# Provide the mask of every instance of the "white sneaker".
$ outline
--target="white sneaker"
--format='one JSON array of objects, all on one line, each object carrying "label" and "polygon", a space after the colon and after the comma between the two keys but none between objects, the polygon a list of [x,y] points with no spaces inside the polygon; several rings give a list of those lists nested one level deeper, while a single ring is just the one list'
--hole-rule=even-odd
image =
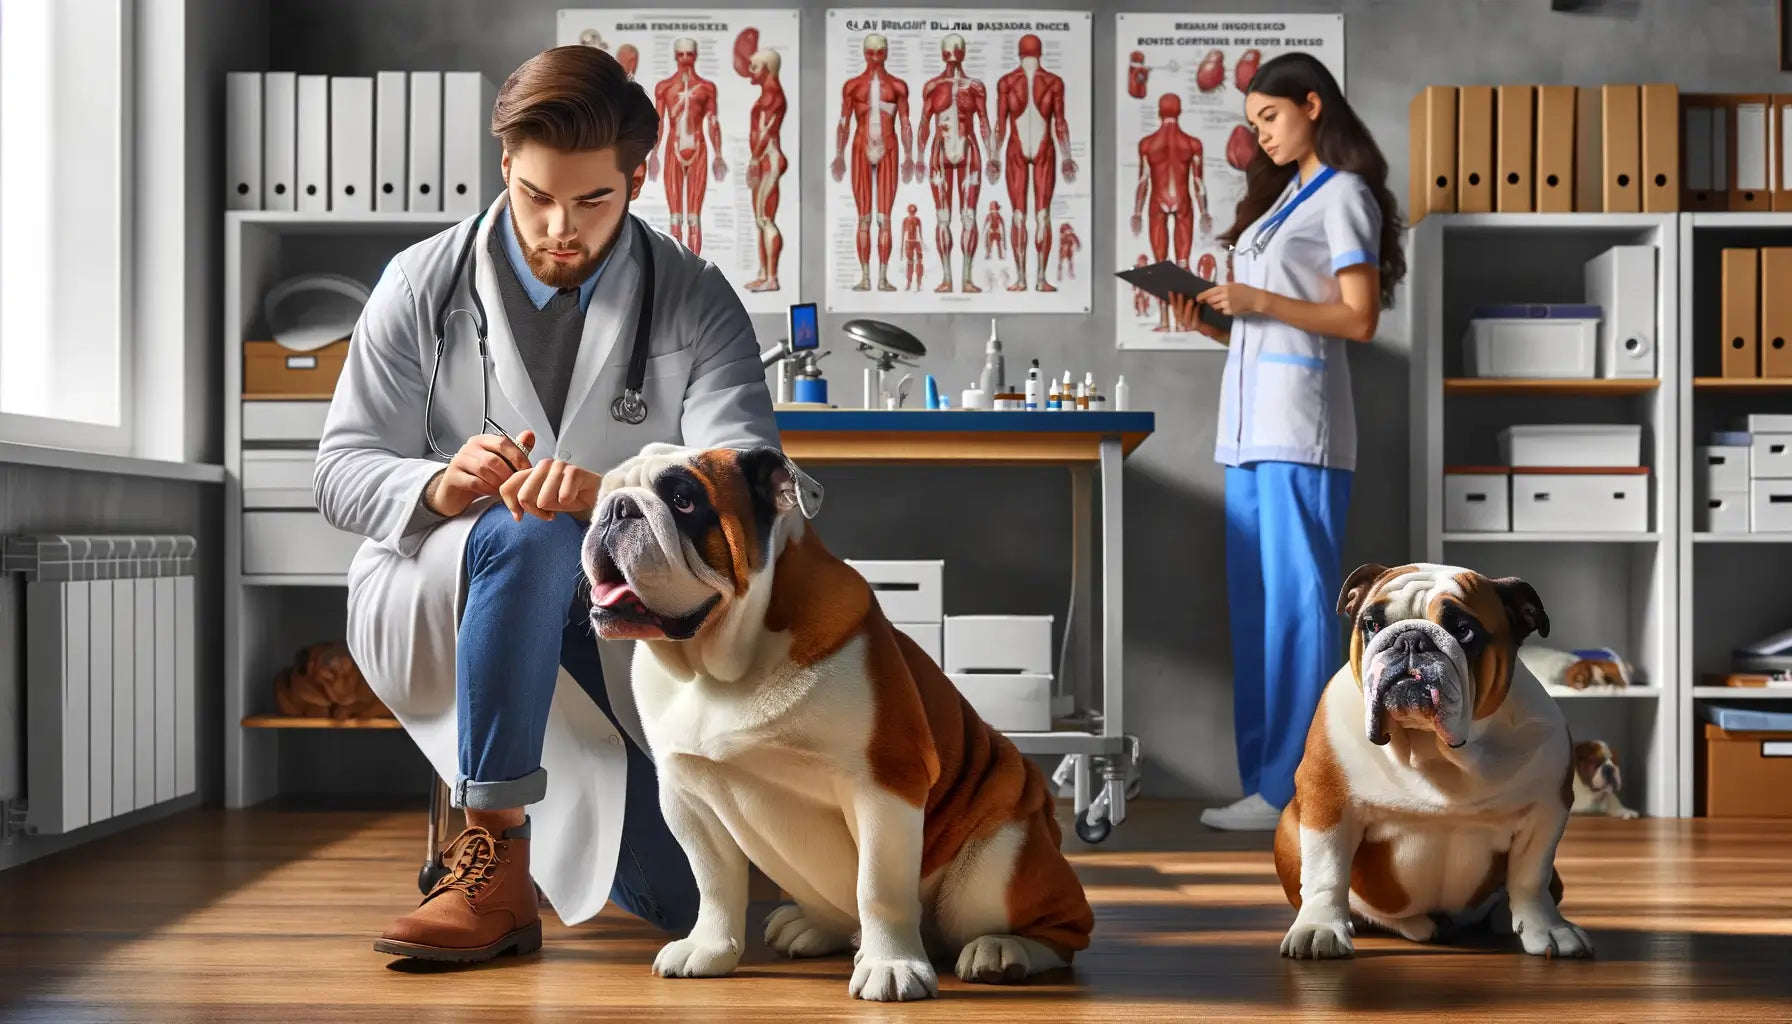
[{"label": "white sneaker", "polygon": [[1258,793],[1254,793],[1228,806],[1203,810],[1200,819],[1202,823],[1214,829],[1237,831],[1274,831],[1281,816],[1281,809],[1272,805]]}]

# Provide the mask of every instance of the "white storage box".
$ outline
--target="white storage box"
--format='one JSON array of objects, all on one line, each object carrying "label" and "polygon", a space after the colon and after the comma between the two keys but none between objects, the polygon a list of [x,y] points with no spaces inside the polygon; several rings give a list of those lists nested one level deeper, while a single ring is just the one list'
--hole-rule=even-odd
[{"label": "white storage box", "polygon": [[1641,425],[1636,424],[1543,424],[1539,425],[1516,425],[1502,429],[1498,435],[1500,457],[1505,464],[1513,467],[1590,468],[1637,467],[1642,465]]},{"label": "white storage box", "polygon": [[1531,304],[1523,305],[1478,307],[1473,312],[1463,339],[1465,374],[1472,377],[1520,378],[1591,378],[1595,376],[1600,313],[1598,306]]},{"label": "white storage box", "polygon": [[1049,675],[1054,671],[1051,643],[1053,616],[982,615],[978,616],[949,616],[944,619],[944,669],[949,673],[1003,672],[1010,673],[1041,673]]},{"label": "white storage box", "polygon": [[949,674],[950,679],[983,721],[998,730],[1006,732],[1042,732],[1051,730],[1051,674],[1006,673],[1002,674]]},{"label": "white storage box", "polygon": [[869,583],[887,619],[894,623],[936,623],[941,621],[943,610],[943,560],[861,561],[848,559],[846,563],[857,570]]},{"label": "white storage box", "polygon": [[936,665],[942,664],[942,627],[940,623],[908,623],[894,622],[893,626],[913,639]]},{"label": "white storage box", "polygon": [[1792,433],[1760,433],[1752,436],[1748,464],[1748,477],[1758,479],[1779,479],[1792,478]]},{"label": "white storage box", "polygon": [[1443,530],[1450,532],[1506,532],[1510,530],[1510,483],[1508,471],[1502,468],[1488,469],[1475,468],[1446,470],[1444,481]]},{"label": "white storage box", "polygon": [[321,438],[330,403],[316,400],[274,401],[242,401],[242,437],[244,441],[317,441]]},{"label": "white storage box", "polygon": [[1742,429],[1749,433],[1792,433],[1792,414],[1758,414],[1748,414],[1744,422]]},{"label": "white storage box", "polygon": [[1512,532],[1647,532],[1649,519],[1648,470],[1620,473],[1514,473],[1512,479]]},{"label": "white storage box", "polygon": [[1755,479],[1750,484],[1750,531],[1759,533],[1792,531],[1792,480],[1782,479]]},{"label": "white storage box", "polygon": [[1696,447],[1694,466],[1695,495],[1709,495],[1746,493],[1748,489],[1750,450],[1747,446],[1711,445]]},{"label": "white storage box", "polygon": [[243,450],[241,476],[244,508],[315,509],[312,483],[316,458],[316,450],[252,450]]},{"label": "white storage box", "polygon": [[242,514],[242,570],[244,574],[341,575],[346,573],[364,537],[331,527],[316,511],[253,511]]},{"label": "white storage box", "polygon": [[1699,532],[1716,533],[1748,533],[1750,528],[1750,493],[1745,489],[1739,492],[1715,492],[1695,499],[1695,530]]}]

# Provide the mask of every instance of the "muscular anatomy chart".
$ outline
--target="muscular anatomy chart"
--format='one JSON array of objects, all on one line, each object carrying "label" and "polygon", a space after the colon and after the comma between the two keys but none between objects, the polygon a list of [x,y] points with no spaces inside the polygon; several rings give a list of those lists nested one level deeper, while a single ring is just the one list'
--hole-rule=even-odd
[{"label": "muscular anatomy chart", "polygon": [[[1292,49],[1313,53],[1344,82],[1342,16],[1334,14],[1268,15],[1202,14],[1116,14],[1117,83],[1114,188],[1124,190],[1116,203],[1116,259],[1124,266],[1170,260],[1207,279],[1222,283],[1234,279],[1233,255],[1213,236],[1229,227],[1245,184],[1244,168],[1259,150],[1245,117],[1244,91],[1260,63]],[[1197,333],[1178,329],[1166,304],[1121,282],[1115,287],[1116,342],[1121,348],[1218,350],[1222,347]]]},{"label": "muscular anatomy chart", "polygon": [[798,12],[787,10],[741,10],[709,15],[682,10],[616,10],[563,9],[558,12],[557,45],[586,44],[610,51],[650,97],[660,120],[660,139],[647,161],[647,179],[631,210],[719,267],[752,313],[782,312],[796,299],[799,246],[784,243],[800,236],[800,203],[780,201],[799,187],[793,154],[799,152],[798,119],[789,114],[799,92]]},{"label": "muscular anatomy chart", "polygon": [[835,129],[828,177],[828,308],[841,312],[1084,312],[1090,306],[1087,279],[1067,264],[1081,253],[1092,215],[1091,193],[1080,170],[1091,154],[1089,13],[1057,12],[882,9],[829,11],[828,95]]}]

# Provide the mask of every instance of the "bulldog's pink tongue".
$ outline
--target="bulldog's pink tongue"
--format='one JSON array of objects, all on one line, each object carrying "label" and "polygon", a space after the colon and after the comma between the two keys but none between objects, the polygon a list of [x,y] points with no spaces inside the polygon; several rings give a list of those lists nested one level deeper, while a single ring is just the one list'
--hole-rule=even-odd
[{"label": "bulldog's pink tongue", "polygon": [[600,607],[611,608],[626,604],[639,606],[641,602],[626,581],[602,582],[594,585],[592,595],[594,603]]}]

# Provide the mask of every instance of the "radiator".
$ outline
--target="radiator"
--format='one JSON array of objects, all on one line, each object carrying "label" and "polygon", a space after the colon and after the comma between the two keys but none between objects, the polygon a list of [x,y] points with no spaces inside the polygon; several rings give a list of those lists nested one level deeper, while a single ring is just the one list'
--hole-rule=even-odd
[{"label": "radiator", "polygon": [[194,538],[187,536],[42,535],[6,538],[5,568],[26,575],[24,639],[27,732],[24,829],[41,834],[62,834],[196,791]]}]

